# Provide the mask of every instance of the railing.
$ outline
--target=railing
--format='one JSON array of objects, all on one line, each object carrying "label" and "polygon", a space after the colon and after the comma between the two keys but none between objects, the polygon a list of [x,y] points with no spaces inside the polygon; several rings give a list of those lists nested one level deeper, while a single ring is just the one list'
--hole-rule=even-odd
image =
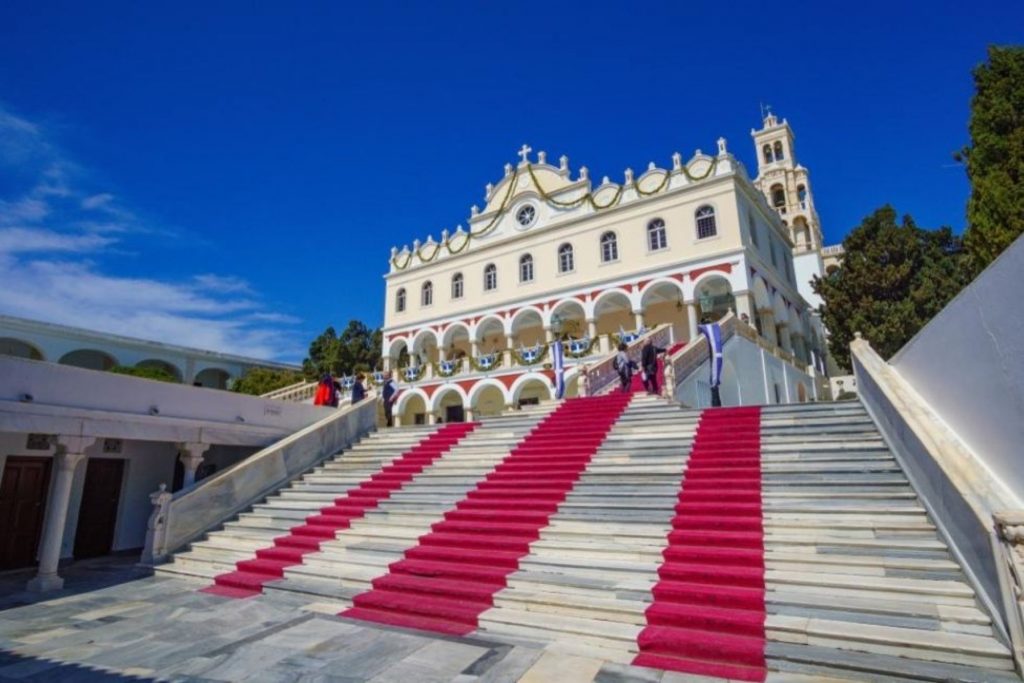
[{"label": "railing", "polygon": [[[613,349],[612,354],[602,360],[589,369],[589,395],[597,395],[607,392],[620,377],[614,367],[614,360],[617,354]],[[671,344],[672,327],[668,324],[663,324],[641,336],[627,347],[627,353],[631,359],[639,364],[641,351],[645,342],[649,339],[657,346],[668,348]]]},{"label": "railing", "polygon": [[741,323],[736,323],[736,334],[743,337],[756,344],[776,357],[788,363],[802,372],[809,374],[810,365],[803,362],[793,354],[784,349],[771,341],[758,334],[755,328],[749,325]]},{"label": "railing", "polygon": [[164,486],[150,497],[154,507],[148,527],[142,562],[158,562],[174,551],[242,511],[308,470],[322,460],[351,445],[377,427],[377,403],[372,392],[357,405],[334,411],[327,417],[273,444],[231,467],[174,494],[167,492]]},{"label": "railing", "polygon": [[1007,621],[1013,656],[1018,673],[1024,672],[1024,510],[995,512],[993,516],[996,534],[993,544],[996,559],[1004,611]]},{"label": "railing", "polygon": [[313,398],[315,393],[318,381],[304,381],[293,384],[262,395],[261,398],[274,399],[287,401],[300,402]]}]

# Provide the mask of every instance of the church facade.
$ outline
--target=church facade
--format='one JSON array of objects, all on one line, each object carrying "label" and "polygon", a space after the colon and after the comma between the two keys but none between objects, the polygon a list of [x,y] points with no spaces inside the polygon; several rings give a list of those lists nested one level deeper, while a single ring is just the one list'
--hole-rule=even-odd
[{"label": "church facade", "polygon": [[573,171],[564,155],[555,163],[524,145],[517,164],[506,164],[502,178],[486,187],[483,207],[473,206],[468,224],[391,252],[387,276],[382,352],[386,368],[396,370],[405,389],[397,411],[406,422],[461,419],[472,413],[487,414],[549,397],[553,386],[548,349],[555,338],[565,340],[571,366],[567,375],[569,396],[575,392],[575,370],[611,352],[618,340],[661,324],[670,324],[674,341],[683,342],[696,336],[699,321],[717,319],[731,310],[798,367],[824,368],[825,341],[809,280],[821,271],[821,232],[806,170],[794,161],[792,130],[769,113],[761,130],[751,131],[759,154],[758,176],[752,179],[721,138],[713,155],[698,151],[686,161],[677,152],[665,168],[652,163],[641,173],[627,168],[621,182],[591,180],[586,166]]}]

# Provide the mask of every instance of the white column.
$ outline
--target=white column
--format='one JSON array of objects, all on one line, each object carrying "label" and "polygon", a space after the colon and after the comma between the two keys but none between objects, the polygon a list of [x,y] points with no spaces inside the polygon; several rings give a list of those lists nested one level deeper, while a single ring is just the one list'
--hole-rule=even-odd
[{"label": "white column", "polygon": [[588,328],[588,337],[592,339],[597,338],[597,324],[595,319],[586,320]]},{"label": "white column", "polygon": [[196,471],[203,461],[204,454],[210,448],[211,444],[196,442],[183,442],[178,444],[179,452],[179,459],[182,463],[184,467],[184,472],[183,489],[192,486],[195,482]]},{"label": "white column", "polygon": [[698,304],[695,302],[689,302],[686,304],[688,329],[691,341],[699,336],[699,327]]},{"label": "white column", "polygon": [[554,333],[550,327],[544,328],[545,338],[545,343],[550,344],[554,339]]},{"label": "white column", "polygon": [[61,435],[56,438],[57,451],[54,457],[56,476],[47,505],[44,530],[40,545],[38,575],[30,580],[27,587],[29,591],[42,592],[62,589],[64,580],[57,573],[61,552],[74,474],[79,463],[86,459],[85,449],[95,442],[95,437],[66,436]]},{"label": "white column", "polygon": [[472,340],[471,345],[471,356],[474,358],[479,358],[480,353],[479,352],[479,342],[476,340]]},{"label": "white column", "polygon": [[427,412],[427,425],[435,425],[437,422],[437,418],[436,414],[432,412]]},{"label": "white column", "polygon": [[468,407],[463,410],[466,422],[472,422],[474,419],[474,410]]},{"label": "white column", "polygon": [[639,331],[643,326],[644,322],[643,319],[643,315],[642,311],[633,311],[635,323],[635,330]]}]

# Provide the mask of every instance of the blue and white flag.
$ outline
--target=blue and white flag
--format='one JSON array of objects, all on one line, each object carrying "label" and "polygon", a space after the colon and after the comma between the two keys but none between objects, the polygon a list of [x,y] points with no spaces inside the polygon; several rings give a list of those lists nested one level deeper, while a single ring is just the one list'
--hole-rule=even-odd
[{"label": "blue and white flag", "polygon": [[699,326],[701,332],[707,339],[709,347],[711,362],[710,383],[711,387],[719,387],[721,380],[721,374],[723,362],[723,345],[720,326],[716,323],[704,324]]},{"label": "blue and white flag", "polygon": [[553,366],[555,374],[556,392],[555,398],[560,399],[564,397],[565,389],[564,372],[565,374],[563,348],[561,341],[556,339],[552,342]]}]

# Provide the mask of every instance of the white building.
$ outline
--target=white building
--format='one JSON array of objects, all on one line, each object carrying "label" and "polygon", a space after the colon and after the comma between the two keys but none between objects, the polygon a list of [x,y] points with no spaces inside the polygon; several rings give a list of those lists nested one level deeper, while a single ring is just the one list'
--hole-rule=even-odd
[{"label": "white building", "polygon": [[[568,349],[578,367],[610,352],[620,335],[670,323],[676,342],[694,338],[700,318],[718,319],[731,309],[756,327],[763,340],[804,371],[822,367],[825,347],[821,326],[811,308],[810,276],[821,271],[821,233],[810,196],[806,170],[792,160],[792,131],[770,114],[755,135],[756,144],[770,149],[753,181],[720,138],[714,156],[698,151],[686,162],[678,152],[667,169],[652,163],[641,174],[627,168],[620,184],[606,177],[595,187],[585,166],[573,173],[564,155],[556,166],[524,145],[517,165],[506,164],[502,178],[486,187],[483,207],[472,206],[468,224],[398,249],[393,247],[387,276],[383,357],[409,385],[397,406],[402,420],[460,419],[469,411],[491,413],[551,395],[551,373],[544,366],[547,343],[557,337],[574,340]],[[569,371],[569,395],[575,391],[575,371]],[[767,201],[782,185],[784,196]]]},{"label": "white building", "polygon": [[255,359],[232,354],[196,349],[162,342],[150,341],[67,326],[0,315],[0,356],[10,356],[45,361],[89,369],[106,371],[116,366],[132,366],[153,367],[165,370],[183,384],[222,389],[228,388],[230,382],[241,377],[249,368],[260,367],[300,371],[300,366]]}]

